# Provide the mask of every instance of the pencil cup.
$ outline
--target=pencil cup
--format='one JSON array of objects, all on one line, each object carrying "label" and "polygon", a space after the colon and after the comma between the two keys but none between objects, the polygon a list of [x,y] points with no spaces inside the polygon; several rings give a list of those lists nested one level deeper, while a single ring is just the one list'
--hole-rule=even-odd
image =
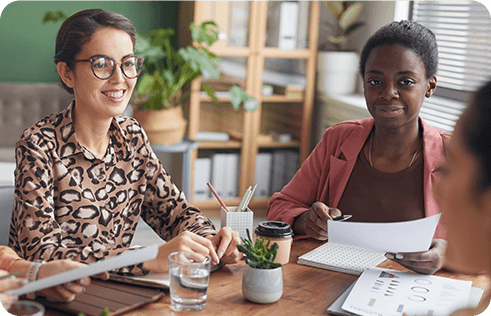
[{"label": "pencil cup", "polygon": [[221,227],[229,226],[233,230],[239,232],[241,238],[247,238],[246,228],[250,230],[251,235],[253,231],[253,212],[248,208],[243,212],[234,212],[238,207],[228,207],[229,211],[228,213],[222,206],[221,211]]}]

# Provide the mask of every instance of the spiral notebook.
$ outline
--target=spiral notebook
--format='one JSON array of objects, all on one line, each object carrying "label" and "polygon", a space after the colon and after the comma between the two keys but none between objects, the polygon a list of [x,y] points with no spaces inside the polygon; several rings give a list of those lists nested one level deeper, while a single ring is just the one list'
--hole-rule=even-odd
[{"label": "spiral notebook", "polygon": [[356,275],[361,275],[362,272],[372,266],[376,266],[385,260],[385,252],[380,252],[359,248],[337,244],[331,243],[328,242],[305,254],[299,257],[297,263],[310,266]]}]

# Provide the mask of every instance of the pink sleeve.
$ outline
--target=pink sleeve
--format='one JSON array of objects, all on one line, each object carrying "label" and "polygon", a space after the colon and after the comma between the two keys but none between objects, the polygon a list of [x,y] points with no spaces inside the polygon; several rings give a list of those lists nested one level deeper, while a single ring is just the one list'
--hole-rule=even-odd
[{"label": "pink sleeve", "polygon": [[327,150],[327,131],[323,138],[305,161],[292,179],[280,192],[274,193],[270,200],[266,216],[267,220],[272,220],[281,221],[287,223],[292,227],[294,218],[300,215],[308,209],[312,204],[318,200],[320,196],[320,192],[326,181],[326,177],[322,175],[329,173],[324,169],[329,168],[329,156]]}]

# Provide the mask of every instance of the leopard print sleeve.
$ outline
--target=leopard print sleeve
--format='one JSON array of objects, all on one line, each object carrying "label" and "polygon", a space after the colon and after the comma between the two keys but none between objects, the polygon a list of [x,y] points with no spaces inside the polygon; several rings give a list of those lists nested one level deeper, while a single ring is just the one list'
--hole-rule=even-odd
[{"label": "leopard print sleeve", "polygon": [[[81,209],[74,211],[68,205],[62,212],[56,212],[55,209],[61,209],[53,203],[58,199],[67,203],[69,199],[76,199],[78,195],[75,191],[69,192],[59,197],[55,197],[58,190],[54,185],[52,160],[48,157],[42,148],[22,140],[17,143],[16,152],[21,158],[17,161],[16,176],[15,203],[12,218],[10,237],[10,246],[23,258],[27,260],[42,259],[47,261],[57,259],[70,259],[85,263],[91,263],[109,256],[113,256],[122,253],[125,249],[119,245],[104,243],[94,239],[85,244],[82,240],[97,226],[98,218],[94,217],[95,213]],[[71,215],[76,219],[62,219]],[[85,219],[84,223],[77,220],[78,219]]]}]

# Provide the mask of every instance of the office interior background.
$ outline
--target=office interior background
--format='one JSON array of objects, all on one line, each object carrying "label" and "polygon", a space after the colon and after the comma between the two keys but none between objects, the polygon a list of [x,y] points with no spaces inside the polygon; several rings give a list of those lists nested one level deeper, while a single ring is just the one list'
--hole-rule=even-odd
[{"label": "office interior background", "polygon": [[[440,48],[439,85],[436,94],[425,102],[420,114],[427,122],[439,128],[451,131],[472,91],[491,75],[491,23],[489,12],[484,5],[473,1],[456,2],[452,1],[362,1],[363,9],[357,21],[363,21],[364,25],[351,34],[344,48],[359,54],[368,37],[382,26],[392,21],[411,18],[423,23],[436,33]],[[181,19],[192,20],[191,12],[184,10],[178,1],[17,1],[9,4],[3,10],[0,20],[0,57],[3,61],[0,73],[0,83],[56,83],[58,78],[53,60],[56,35],[61,23],[41,23],[44,12],[51,10],[60,10],[69,15],[84,9],[99,8],[120,13],[132,21],[137,30],[145,33],[158,28],[172,27],[177,31],[172,43],[177,46]],[[319,58],[314,88],[308,127],[299,127],[309,131],[308,153],[312,150],[326,128],[340,121],[370,117],[364,102],[360,76],[356,80],[354,90],[345,95],[325,92],[319,83],[325,74],[320,64],[320,57],[325,49],[330,30],[325,24],[335,22],[325,3],[320,3],[319,8],[317,48]],[[303,145],[298,139],[289,145],[254,148],[256,154],[270,155],[270,169],[263,172],[270,175],[262,196],[253,205],[260,216],[264,216],[269,197],[283,186],[300,166],[304,158],[300,152]],[[264,72],[300,79],[304,84],[307,80],[307,62],[301,58],[279,58],[264,58]],[[234,40],[247,42],[251,2],[232,1],[229,6],[229,30],[224,31],[231,42],[235,24],[243,32],[236,32]],[[280,47],[279,36],[281,32],[282,2],[268,2],[268,24],[265,47]],[[298,7],[297,46],[293,49],[303,49],[308,47],[310,3],[301,1]],[[181,176],[182,163],[181,154],[158,153],[160,160],[179,186],[183,180]],[[275,153],[283,151],[293,152],[293,171],[286,172],[282,179],[273,179]],[[243,157],[245,149],[238,145],[231,150],[217,149],[199,149],[193,164],[199,159],[230,152]],[[217,217],[218,203],[207,203],[214,198],[208,193],[204,200],[192,199],[198,206],[202,206],[211,216]],[[244,186],[239,184],[243,172],[237,172],[232,185],[236,188],[231,200],[234,204],[242,194]],[[247,64],[247,59],[229,58],[225,56],[223,61],[240,68]],[[286,138],[298,136],[298,130],[290,134],[287,125],[277,127]],[[287,109],[305,106],[305,100],[301,98],[296,102],[288,103]],[[9,120],[0,103],[0,124]],[[259,176],[257,170],[261,164],[256,160],[250,173]],[[12,162],[13,154],[0,157],[4,163]],[[264,103],[262,113],[274,116],[275,112],[268,112]],[[220,111],[222,107],[215,107],[213,111]],[[0,176],[10,178],[9,173]],[[260,118],[261,123],[269,118]],[[254,184],[254,179],[245,186]],[[14,153],[12,148],[6,148],[10,152]]]}]

